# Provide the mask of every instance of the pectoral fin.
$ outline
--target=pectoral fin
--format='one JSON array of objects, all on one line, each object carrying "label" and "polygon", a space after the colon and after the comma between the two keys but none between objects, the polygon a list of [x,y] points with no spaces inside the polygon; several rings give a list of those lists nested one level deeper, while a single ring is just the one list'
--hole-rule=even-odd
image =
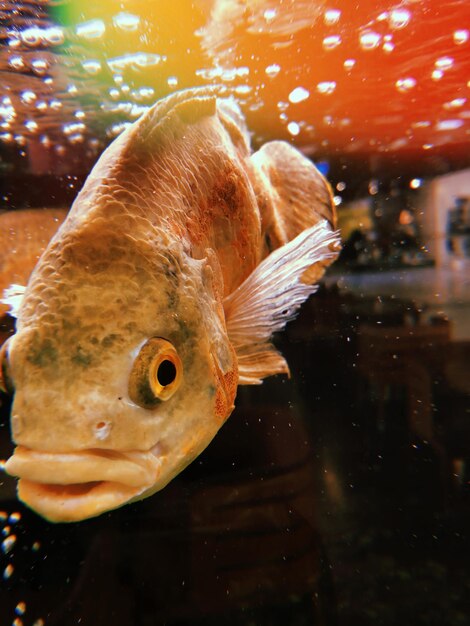
[{"label": "pectoral fin", "polygon": [[339,252],[339,235],[331,230],[327,222],[323,220],[300,234],[291,241],[273,252],[259,264],[256,268],[238,288],[223,301],[228,335],[238,357],[239,377],[239,384],[260,384],[265,377],[270,375],[289,372],[287,363],[270,342],[272,334],[283,329],[287,322],[293,319],[299,307],[318,288],[301,281],[306,269],[319,262],[334,259]]}]

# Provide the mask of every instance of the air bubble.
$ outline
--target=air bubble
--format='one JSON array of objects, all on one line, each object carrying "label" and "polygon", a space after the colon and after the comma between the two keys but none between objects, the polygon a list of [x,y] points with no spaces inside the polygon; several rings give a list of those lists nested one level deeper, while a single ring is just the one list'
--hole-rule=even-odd
[{"label": "air bubble", "polygon": [[454,130],[460,128],[464,124],[463,120],[455,119],[451,119],[449,120],[443,120],[437,123],[435,127],[437,131],[443,131]]},{"label": "air bubble", "polygon": [[40,76],[44,75],[48,70],[50,66],[49,62],[45,59],[41,58],[37,58],[37,59],[32,60],[31,65],[32,68],[35,73]]},{"label": "air bubble", "polygon": [[335,91],[336,87],[336,82],[334,81],[324,81],[319,83],[318,83],[316,88],[318,92],[325,95],[329,95],[333,93]]},{"label": "air bubble", "polygon": [[281,67],[277,64],[271,64],[265,68],[265,73],[271,78],[272,78],[278,75],[281,69]]},{"label": "air bubble", "polygon": [[332,50],[336,48],[342,43],[341,36],[337,35],[332,35],[324,38],[322,44],[324,49],[330,51],[328,50]]},{"label": "air bubble", "polygon": [[324,14],[324,23],[327,25],[332,25],[337,24],[341,16],[341,11],[337,9],[328,9]]},{"label": "air bubble", "polygon": [[20,56],[14,56],[9,59],[8,63],[11,68],[15,70],[20,70],[25,68],[25,64],[23,58]]},{"label": "air bubble", "polygon": [[100,19],[95,19],[83,23],[76,26],[76,31],[77,36],[81,37],[88,40],[93,40],[101,38],[104,34],[106,29],[104,22]]},{"label": "air bubble", "polygon": [[131,32],[135,31],[139,28],[140,22],[140,17],[137,15],[125,12],[121,12],[113,17],[113,23],[115,27],[120,29],[126,32]]},{"label": "air bubble", "polygon": [[436,60],[435,64],[436,68],[443,70],[445,70],[449,69],[453,66],[454,62],[454,59],[450,57],[440,57],[440,58]]},{"label": "air bubble", "polygon": [[63,30],[59,27],[55,26],[54,27],[50,27],[44,30],[43,34],[43,38],[48,44],[53,45],[59,45],[63,44],[65,39]]},{"label": "air bubble", "polygon": [[309,98],[310,95],[309,91],[302,87],[298,87],[293,90],[289,94],[288,98],[291,103],[298,103],[303,101]]},{"label": "air bubble", "polygon": [[402,93],[406,93],[412,89],[416,86],[416,81],[417,80],[412,77],[406,77],[408,78],[398,79],[395,84],[398,91]]},{"label": "air bubble", "polygon": [[287,129],[289,133],[293,136],[297,136],[300,132],[300,127],[298,123],[296,122],[291,122],[287,125]]},{"label": "air bubble", "polygon": [[355,66],[356,62],[356,60],[354,59],[346,59],[343,64],[344,68],[348,71],[349,71]]},{"label": "air bubble", "polygon": [[38,127],[38,125],[36,121],[34,120],[27,120],[24,124],[24,125],[27,129],[29,131],[33,133],[37,131]]},{"label": "air bubble", "polygon": [[381,41],[381,35],[372,31],[362,32],[359,39],[362,50],[372,50],[378,47]]},{"label": "air bubble", "polygon": [[91,75],[97,75],[101,70],[102,69],[101,64],[98,60],[91,59],[87,59],[89,60],[82,61],[81,65],[86,72]]},{"label": "air bubble", "polygon": [[22,41],[28,46],[33,47],[39,46],[42,42],[42,30],[37,27],[31,27],[20,32],[20,36]]},{"label": "air bubble", "polygon": [[404,9],[395,9],[391,11],[389,21],[390,27],[397,30],[405,27],[408,25],[411,18],[411,14],[408,10]]},{"label": "air bubble", "polygon": [[467,100],[466,98],[456,98],[451,101],[444,104],[443,107],[446,109],[451,109],[449,110],[460,108],[466,104]]},{"label": "air bubble", "polygon": [[454,30],[453,37],[454,43],[458,45],[461,45],[467,42],[470,38],[470,34],[469,30],[465,29],[460,29],[455,31]]}]

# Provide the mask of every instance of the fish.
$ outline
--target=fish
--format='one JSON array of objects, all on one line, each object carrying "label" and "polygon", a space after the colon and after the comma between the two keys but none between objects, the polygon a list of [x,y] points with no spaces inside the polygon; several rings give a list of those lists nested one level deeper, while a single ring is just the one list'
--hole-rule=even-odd
[{"label": "fish", "polygon": [[80,521],[152,495],[163,488],[204,450],[233,411],[238,385],[259,384],[268,376],[289,373],[288,364],[272,343],[272,334],[281,331],[315,289],[317,281],[338,255],[340,243],[331,188],[314,164],[289,143],[272,140],[253,152],[246,123],[237,103],[214,88],[205,87],[179,91],[157,102],[108,146],[94,166],[65,219],[38,262],[25,289],[17,315],[16,332],[4,345],[0,357],[3,389],[12,393],[11,428],[15,450],[4,466],[7,473],[18,478],[18,497],[30,508],[51,522]]}]

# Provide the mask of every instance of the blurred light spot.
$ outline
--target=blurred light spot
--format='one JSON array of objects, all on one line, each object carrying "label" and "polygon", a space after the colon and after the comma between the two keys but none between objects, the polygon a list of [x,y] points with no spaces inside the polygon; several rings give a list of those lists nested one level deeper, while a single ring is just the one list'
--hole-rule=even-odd
[{"label": "blurred light spot", "polygon": [[465,43],[469,40],[470,36],[470,34],[469,30],[465,29],[461,29],[454,31],[453,36],[454,43],[458,45],[461,45]]},{"label": "blurred light spot", "polygon": [[11,535],[5,539],[2,543],[2,549],[4,553],[4,554],[8,554],[13,548],[16,542],[16,537],[15,535]]},{"label": "blurred light spot", "polygon": [[336,187],[337,191],[344,191],[346,188],[346,183],[342,181],[341,181],[337,183]]},{"label": "blurred light spot", "polygon": [[49,107],[54,110],[60,110],[62,107],[62,103],[61,101],[56,99],[53,99],[49,101]]},{"label": "blurred light spot", "polygon": [[341,11],[337,9],[329,9],[325,11],[324,16],[324,23],[327,25],[332,25],[337,24],[341,16]]},{"label": "blurred light spot", "polygon": [[383,46],[383,50],[388,53],[392,52],[395,48],[395,45],[391,42],[385,42]]},{"label": "blurred light spot", "polygon": [[434,146],[434,145],[430,143],[425,143],[427,144],[423,144],[422,148],[425,150],[429,150],[433,148]]},{"label": "blurred light spot", "polygon": [[140,24],[140,16],[125,12],[121,12],[113,17],[113,23],[115,27],[127,32],[131,32],[137,30]]},{"label": "blurred light spot", "polygon": [[406,77],[408,78],[398,79],[395,84],[398,91],[405,93],[409,91],[415,87],[416,85],[416,81],[415,79],[411,77]]},{"label": "blurred light spot", "polygon": [[335,206],[339,206],[342,202],[342,197],[338,195],[336,195],[333,197],[333,201],[335,205]]},{"label": "blurred light spot", "polygon": [[318,83],[316,88],[318,92],[322,94],[329,95],[333,93],[335,91],[336,87],[336,82],[332,81],[324,81],[319,83]]},{"label": "blurred light spot", "polygon": [[266,21],[271,21],[275,18],[277,13],[275,9],[268,9],[264,11],[264,14],[263,14]]},{"label": "blurred light spot", "polygon": [[436,69],[432,72],[431,76],[434,81],[437,81],[443,78],[444,73],[442,70]]},{"label": "blurred light spot", "polygon": [[291,103],[298,103],[303,101],[309,98],[310,95],[309,91],[302,87],[298,87],[293,90],[289,94],[288,98]]},{"label": "blurred light spot", "polygon": [[411,189],[417,189],[421,187],[423,182],[422,179],[418,178],[414,178],[410,181],[409,185]]},{"label": "blurred light spot", "polygon": [[464,124],[463,120],[457,119],[452,119],[448,120],[444,120],[437,123],[435,128],[438,131],[454,130],[459,128]]},{"label": "blurred light spot", "polygon": [[23,615],[26,611],[26,603],[24,602],[20,602],[16,605],[15,609],[15,613],[20,616]]},{"label": "blurred light spot", "polygon": [[265,70],[265,73],[271,78],[276,76],[279,74],[281,67],[277,64],[272,64],[268,66],[267,66]]},{"label": "blurred light spot", "polygon": [[14,524],[18,523],[21,519],[21,513],[17,512],[13,512],[9,517],[8,519],[9,523]]},{"label": "blurred light spot", "polygon": [[296,122],[291,122],[287,125],[287,129],[290,134],[294,136],[297,136],[300,132],[300,127],[298,123]]},{"label": "blurred light spot", "polygon": [[370,50],[374,49],[378,47],[381,41],[381,35],[375,32],[371,31],[367,31],[360,34],[360,39],[359,37],[360,44],[363,50]]},{"label": "blurred light spot", "polygon": [[379,185],[377,180],[375,179],[373,179],[369,182],[368,189],[370,195],[375,195],[378,193],[379,189]]},{"label": "blurred light spot", "polygon": [[170,76],[169,78],[168,76],[167,82],[168,86],[172,87],[176,87],[178,84],[178,78],[175,76]]},{"label": "blurred light spot", "polygon": [[420,121],[412,123],[412,128],[418,129],[421,128],[426,128],[430,127],[431,123],[432,122],[425,120],[421,120],[423,121]]},{"label": "blurred light spot", "polygon": [[408,25],[411,18],[411,15],[409,11],[405,9],[395,9],[391,11],[389,21],[390,27],[393,29],[400,29],[405,27]]},{"label": "blurred light spot", "polygon": [[328,36],[323,39],[323,48],[326,50],[332,50],[336,48],[340,45],[342,41],[340,36],[338,35],[330,35],[332,36]]}]

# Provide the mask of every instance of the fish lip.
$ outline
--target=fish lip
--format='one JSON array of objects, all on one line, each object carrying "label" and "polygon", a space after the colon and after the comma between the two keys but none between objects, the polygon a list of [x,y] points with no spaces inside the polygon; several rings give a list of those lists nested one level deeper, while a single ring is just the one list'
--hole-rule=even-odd
[{"label": "fish lip", "polygon": [[79,484],[104,481],[120,483],[133,487],[146,486],[154,481],[159,471],[162,459],[158,456],[159,444],[146,451],[135,450],[127,451],[118,451],[107,449],[87,449],[62,452],[53,452],[37,450],[20,445],[16,447],[13,454],[5,463],[5,470],[8,474],[42,484],[61,485]]},{"label": "fish lip", "polygon": [[157,481],[162,463],[161,446],[157,444],[147,451],[117,451],[101,449],[92,449],[67,452],[47,452],[19,446],[15,449],[14,454],[5,462],[5,470],[8,474],[18,477],[18,495],[23,502],[51,521],[76,521],[97,515],[104,511],[118,507],[150,489]]},{"label": "fish lip", "polygon": [[137,500],[147,491],[149,487],[135,488],[108,481],[103,481],[62,485],[55,485],[39,483],[21,478],[18,482],[18,496],[23,503],[49,521],[54,522],[79,522],[96,516],[107,511],[117,508],[133,500]]}]

